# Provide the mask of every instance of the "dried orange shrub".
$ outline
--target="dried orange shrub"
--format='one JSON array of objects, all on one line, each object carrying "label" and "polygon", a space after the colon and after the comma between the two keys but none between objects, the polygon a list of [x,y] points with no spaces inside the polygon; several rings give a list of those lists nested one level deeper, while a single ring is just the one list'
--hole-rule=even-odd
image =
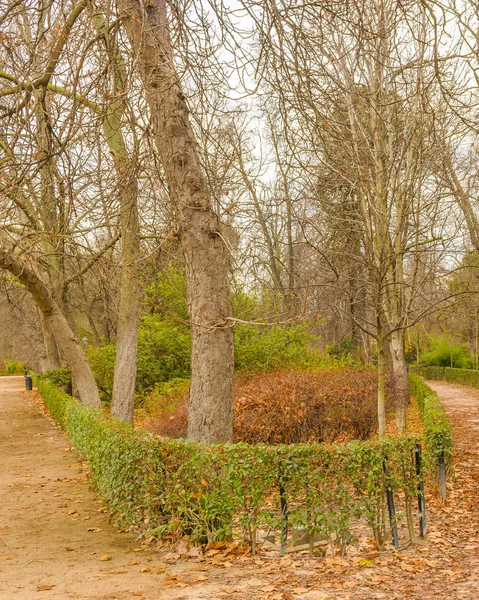
[{"label": "dried orange shrub", "polygon": [[340,369],[314,372],[278,371],[267,375],[257,376],[237,390],[235,401],[234,429],[235,441],[244,441],[252,443],[266,443],[331,442],[352,439],[367,439],[376,427],[376,397],[377,389],[375,370]]},{"label": "dried orange shrub", "polygon": [[[235,392],[234,415],[234,440],[255,443],[277,444],[282,443],[346,441],[352,439],[367,439],[376,428],[376,372],[371,369],[334,369],[315,372],[286,371],[280,370],[267,374],[256,376],[248,381],[237,382]],[[186,437],[187,427],[187,408],[185,399],[182,406],[172,415],[156,422],[152,428],[158,434],[169,437]]]}]

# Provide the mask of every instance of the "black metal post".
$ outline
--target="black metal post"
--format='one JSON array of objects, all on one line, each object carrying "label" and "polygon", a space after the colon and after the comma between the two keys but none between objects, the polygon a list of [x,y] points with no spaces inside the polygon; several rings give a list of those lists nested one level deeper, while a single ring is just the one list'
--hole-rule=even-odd
[{"label": "black metal post", "polygon": [[26,376],[25,379],[25,388],[27,391],[31,391],[33,388],[32,376]]},{"label": "black metal post", "polygon": [[286,548],[288,533],[288,520],[289,514],[286,493],[285,489],[282,475],[280,475],[279,482],[280,501],[281,511],[283,522],[283,528],[281,534],[281,548],[280,555],[283,556],[286,552]]},{"label": "black metal post", "polygon": [[440,496],[443,502],[447,501],[446,500],[446,469],[444,453],[442,452],[438,458],[438,468],[439,490]]},{"label": "black metal post", "polygon": [[416,474],[418,478],[418,484],[417,488],[418,492],[417,498],[418,500],[419,522],[420,536],[423,537],[425,536],[427,531],[426,522],[426,512],[424,490],[424,481],[422,475],[422,449],[420,444],[418,443],[415,448],[415,452]]},{"label": "black metal post", "polygon": [[[397,526],[397,521],[396,517],[393,492],[390,488],[386,482],[386,494],[388,510],[390,524],[391,528],[392,540],[395,548],[400,548]],[[386,456],[383,464],[383,468],[387,480],[387,458]]]},{"label": "black metal post", "polygon": [[24,372],[24,377],[27,377],[28,375],[28,371],[25,367]]}]

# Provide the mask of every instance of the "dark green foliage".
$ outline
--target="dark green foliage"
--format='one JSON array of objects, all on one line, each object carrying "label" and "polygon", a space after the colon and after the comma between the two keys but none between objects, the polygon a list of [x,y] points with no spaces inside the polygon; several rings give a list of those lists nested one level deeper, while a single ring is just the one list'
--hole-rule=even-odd
[{"label": "dark green foliage", "polygon": [[184,325],[166,320],[162,320],[155,316],[142,317],[139,335],[137,380],[138,380],[137,389],[138,393],[144,393],[148,390],[154,389],[157,384],[168,381],[172,379],[189,377],[190,369],[191,342],[188,328]]},{"label": "dark green foliage", "polygon": [[135,431],[130,426],[105,417],[104,413],[81,404],[40,378],[37,383],[38,389],[52,415],[62,426],[79,452],[88,462],[93,486],[102,495],[115,522],[120,527],[153,531],[158,534],[190,535],[192,540],[198,542],[227,538],[236,535],[251,537],[258,527],[265,526],[278,533],[282,526],[278,489],[279,477],[283,481],[290,509],[290,524],[309,528],[323,534],[342,547],[348,538],[351,518],[365,517],[377,535],[383,509],[385,486],[410,498],[415,495],[417,483],[412,458],[418,436],[403,436],[371,441],[329,445],[323,444],[267,445],[230,444],[204,445],[156,437],[144,431]]},{"label": "dark green foliage", "polygon": [[87,347],[86,351],[86,355],[89,362],[99,390],[102,402],[107,405],[111,404],[114,374],[114,368],[116,356],[116,349],[115,344],[111,343],[101,347],[91,346]]},{"label": "dark green foliage", "polygon": [[72,381],[71,370],[67,368],[59,368],[48,371],[44,373],[43,377],[47,379],[54,385],[59,388],[64,392],[70,395],[72,394]]}]

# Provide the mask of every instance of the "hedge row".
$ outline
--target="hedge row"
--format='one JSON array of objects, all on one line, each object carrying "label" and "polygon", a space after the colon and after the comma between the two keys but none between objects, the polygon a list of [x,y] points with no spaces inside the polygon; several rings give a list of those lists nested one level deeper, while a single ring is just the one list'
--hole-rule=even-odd
[{"label": "hedge row", "polygon": [[421,417],[424,423],[424,441],[431,467],[436,466],[438,457],[443,455],[448,465],[452,459],[453,450],[452,429],[438,396],[422,379],[419,375],[409,373],[409,377],[410,389],[411,393],[416,399]]},{"label": "hedge row", "polygon": [[[342,546],[349,538],[352,519],[365,518],[380,543],[383,524],[385,488],[391,489],[410,502],[417,492],[417,480],[413,459],[418,436],[399,436],[364,442],[329,445],[324,444],[266,445],[230,444],[206,445],[155,436],[145,431],[139,431],[77,401],[44,380],[38,379],[37,387],[51,415],[64,429],[81,456],[88,461],[93,486],[103,498],[117,526],[123,529],[143,529],[160,536],[168,534],[181,535],[188,534],[196,542],[212,541],[235,535],[254,541],[258,529],[279,533],[284,527],[285,515],[281,507],[280,494],[288,505],[289,526],[304,527]],[[437,406],[414,379],[423,407],[422,412],[431,424],[426,435],[427,446],[437,453],[439,441],[439,419],[433,416]],[[444,448],[449,448],[447,432],[444,436]]]},{"label": "hedge row", "polygon": [[445,380],[452,383],[457,383],[471,386],[479,388],[479,370],[454,368],[448,367],[410,367],[410,372],[431,380]]}]

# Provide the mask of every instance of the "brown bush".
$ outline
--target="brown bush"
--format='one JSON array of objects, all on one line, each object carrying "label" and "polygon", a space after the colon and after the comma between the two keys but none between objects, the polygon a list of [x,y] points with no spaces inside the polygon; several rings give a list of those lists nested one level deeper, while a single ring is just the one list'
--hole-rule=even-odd
[{"label": "brown bush", "polygon": [[376,426],[376,373],[372,370],[341,369],[315,372],[311,373],[294,371],[286,372],[277,371],[265,376],[257,376],[237,391],[235,403],[234,432],[236,441],[245,441],[253,443],[290,443],[320,441],[329,442],[350,439],[367,439]]},{"label": "brown bush", "polygon": [[[377,392],[376,374],[374,370],[341,369],[314,372],[278,371],[265,375],[258,375],[246,382],[237,382],[235,392],[234,415],[234,440],[252,443],[292,443],[318,441],[330,442],[352,439],[367,439],[376,428],[377,424],[376,396]],[[153,430],[160,435],[171,437],[185,437],[187,430],[187,409],[185,400],[178,411],[154,424]]]}]

